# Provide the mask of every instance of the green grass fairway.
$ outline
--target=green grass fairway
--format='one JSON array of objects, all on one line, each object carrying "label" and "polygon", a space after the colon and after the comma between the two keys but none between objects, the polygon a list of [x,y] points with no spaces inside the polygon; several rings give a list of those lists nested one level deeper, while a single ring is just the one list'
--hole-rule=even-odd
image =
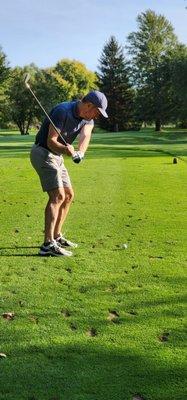
[{"label": "green grass fairway", "polygon": [[[36,255],[43,238],[43,212],[47,198],[40,188],[38,177],[29,162],[29,151],[35,135],[22,136],[15,132],[0,131],[0,185],[1,189],[0,206],[1,227],[0,232],[0,353],[6,354],[6,358],[0,356],[0,400],[182,400],[186,399],[184,378],[186,368],[184,351],[185,341],[184,321],[185,317],[185,272],[187,241],[186,181],[187,169],[187,131],[168,129],[156,134],[151,128],[140,132],[108,133],[95,133],[85,161],[78,166],[66,158],[66,164],[72,178],[76,196],[64,229],[68,238],[79,243],[73,258],[42,258]],[[162,151],[176,154],[184,160],[174,165],[172,156]],[[3,319],[2,313],[15,312],[14,320]]]}]

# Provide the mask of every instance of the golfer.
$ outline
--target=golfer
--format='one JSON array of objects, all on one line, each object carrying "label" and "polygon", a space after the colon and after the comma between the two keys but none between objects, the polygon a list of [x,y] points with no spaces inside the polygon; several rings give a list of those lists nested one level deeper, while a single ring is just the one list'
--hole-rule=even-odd
[{"label": "golfer", "polygon": [[68,250],[78,246],[74,243],[62,236],[62,227],[67,216],[71,204],[74,197],[74,193],[69,175],[64,163],[63,154],[71,157],[75,155],[75,150],[72,143],[79,134],[78,145],[78,151],[76,152],[76,158],[77,162],[82,161],[89,144],[94,124],[94,119],[96,119],[101,115],[106,118],[108,117],[106,112],[107,104],[107,100],[104,94],[98,91],[91,91],[80,101],[63,102],[54,107],[49,114],[51,119],[67,143],[67,147],[64,143],[48,119],[46,117],[37,134],[35,143],[32,147],[30,157],[32,165],[36,171],[38,173],[43,191],[47,193],[49,198],[45,210],[45,233],[44,242],[40,248],[39,255],[44,256],[71,256],[72,252]]}]

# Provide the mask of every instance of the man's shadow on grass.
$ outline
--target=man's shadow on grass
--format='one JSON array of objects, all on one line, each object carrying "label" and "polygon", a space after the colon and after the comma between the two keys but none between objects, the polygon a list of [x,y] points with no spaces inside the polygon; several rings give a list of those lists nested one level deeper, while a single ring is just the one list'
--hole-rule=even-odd
[{"label": "man's shadow on grass", "polygon": [[[14,255],[14,251],[15,253],[17,249],[38,249],[40,248],[39,244],[38,246],[20,246],[4,247],[0,247],[0,257],[41,257],[38,254],[37,252],[37,254],[19,253],[20,254],[16,253]],[[12,254],[6,254],[7,249],[12,251]]]}]

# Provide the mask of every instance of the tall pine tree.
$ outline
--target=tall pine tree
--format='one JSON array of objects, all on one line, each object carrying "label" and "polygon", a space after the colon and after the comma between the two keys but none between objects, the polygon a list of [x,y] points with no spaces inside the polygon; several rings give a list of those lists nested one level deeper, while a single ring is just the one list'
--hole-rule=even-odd
[{"label": "tall pine tree", "polygon": [[178,44],[178,41],[171,24],[163,15],[157,15],[153,10],[148,10],[137,16],[138,30],[129,34],[128,39],[129,44],[128,47],[131,58],[131,63],[135,86],[137,90],[137,98],[138,108],[140,112],[140,117],[146,121],[155,121],[155,130],[160,132],[162,124],[169,122],[174,111],[175,105],[173,101],[172,90],[172,76],[170,68],[170,61],[172,58]]},{"label": "tall pine tree", "polygon": [[175,105],[175,111],[173,114],[173,120],[176,121],[181,128],[187,128],[187,46],[180,44],[177,49],[175,53],[171,62],[172,64],[172,73],[173,93]]},{"label": "tall pine tree", "polygon": [[129,81],[128,67],[124,57],[123,50],[113,35],[104,46],[99,62],[99,71],[98,75],[99,79],[99,88],[106,96],[108,100],[108,105],[107,112],[110,118],[106,119],[101,119],[100,123],[102,127],[110,131],[127,130],[132,128],[133,110],[133,99],[134,93]]}]

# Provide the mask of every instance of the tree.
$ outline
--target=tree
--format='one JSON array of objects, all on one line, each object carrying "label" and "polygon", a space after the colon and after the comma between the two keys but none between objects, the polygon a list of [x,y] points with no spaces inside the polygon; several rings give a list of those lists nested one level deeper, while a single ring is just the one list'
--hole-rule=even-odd
[{"label": "tree", "polygon": [[[61,78],[61,76],[56,72],[54,72],[54,68],[48,68],[42,69],[37,71],[35,75],[34,85],[33,87],[36,94],[41,103],[47,112],[48,112],[57,104],[68,99],[69,99],[69,84]],[[43,111],[37,105],[36,110],[36,115],[39,120],[43,119],[44,117]]]},{"label": "tree", "polygon": [[66,100],[70,100],[80,98],[82,97],[90,91],[96,88],[96,74],[88,70],[84,64],[78,61],[74,60],[63,59],[58,62],[53,70],[54,76],[59,83],[67,90],[66,96]]},{"label": "tree", "polygon": [[0,124],[3,125],[6,121],[6,116],[7,98],[7,89],[9,74],[10,70],[6,56],[1,47],[0,48]]},{"label": "tree", "polygon": [[24,84],[24,74],[29,73],[31,77],[30,81],[33,87],[35,79],[35,74],[38,68],[32,64],[30,66],[22,67],[24,68],[18,67],[14,68],[11,72],[11,79],[8,91],[9,97],[9,120],[12,120],[18,127],[22,135],[28,134],[29,127],[32,124],[37,113],[37,107],[35,101],[29,92],[26,88]]},{"label": "tree", "polygon": [[183,45],[179,45],[176,50],[171,63],[172,72],[173,92],[174,101],[176,106],[174,116],[175,120],[179,121],[181,127],[186,128],[187,126],[187,46]]},{"label": "tree", "polygon": [[[36,77],[34,85],[37,96],[48,113],[51,109],[55,105],[61,102],[66,101],[71,101],[71,100],[83,97],[85,94],[96,87],[96,74],[86,69],[85,65],[77,61],[73,61],[64,59],[59,61],[55,67],[48,68],[37,71]],[[40,120],[43,116],[41,109],[37,108],[37,116]]]},{"label": "tree", "polygon": [[137,19],[139,31],[130,33],[128,37],[129,46],[127,46],[131,57],[132,71],[134,81],[137,91],[137,102],[139,111],[141,111],[142,118],[148,121],[155,121],[155,131],[161,131],[161,124],[171,119],[172,109],[174,105],[172,101],[172,75],[169,67],[173,52],[175,51],[178,41],[171,24],[163,15],[157,15],[153,10],[148,10],[145,12],[140,14]]},{"label": "tree", "polygon": [[99,62],[99,71],[98,75],[99,81],[99,87],[102,92],[104,92],[108,100],[108,111],[109,118],[104,120],[103,118],[101,121],[101,126],[111,131],[125,130],[131,127],[133,112],[133,91],[129,81],[129,76],[127,63],[125,60],[122,47],[118,43],[115,37],[113,35],[105,45],[102,52]]},{"label": "tree", "polygon": [[11,72],[11,79],[8,92],[9,96],[9,105],[8,109],[9,113],[9,120],[12,120],[19,128],[21,134],[28,134],[28,132],[30,125],[44,118],[43,112],[34,99],[25,87],[24,82],[24,74],[28,72],[31,76],[30,80],[31,86],[37,97],[47,112],[50,112],[51,108],[58,103],[67,100],[84,95],[91,89],[95,88],[96,75],[93,73],[87,70],[85,66],[77,61],[62,60],[55,67],[44,69],[40,69],[33,64],[22,68],[18,67],[14,68]]}]

